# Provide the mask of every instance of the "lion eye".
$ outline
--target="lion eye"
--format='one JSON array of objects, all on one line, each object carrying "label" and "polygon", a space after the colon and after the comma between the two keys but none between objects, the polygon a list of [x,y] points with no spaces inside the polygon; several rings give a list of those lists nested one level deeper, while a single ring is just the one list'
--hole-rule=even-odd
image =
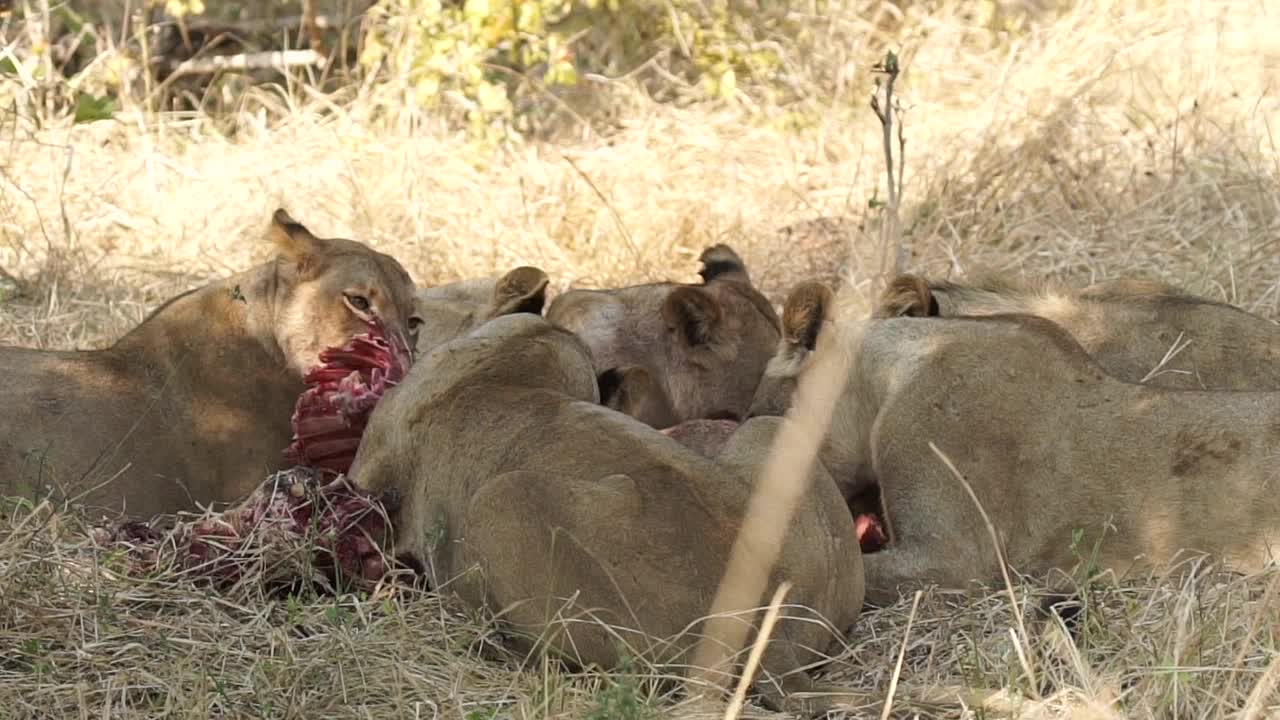
[{"label": "lion eye", "polygon": [[369,301],[365,296],[350,294],[344,294],[345,300],[352,308],[358,312],[368,312],[371,306]]}]

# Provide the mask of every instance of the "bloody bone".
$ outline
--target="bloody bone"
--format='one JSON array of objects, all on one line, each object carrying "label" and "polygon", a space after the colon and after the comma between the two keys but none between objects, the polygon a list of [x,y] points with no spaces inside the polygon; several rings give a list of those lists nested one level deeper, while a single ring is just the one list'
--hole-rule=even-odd
[{"label": "bloody bone", "polygon": [[356,492],[342,476],[322,484],[331,474],[306,468],[293,468],[272,476],[239,505],[224,512],[178,522],[173,529],[162,534],[143,522],[127,521],[111,529],[95,529],[94,542],[104,546],[124,546],[129,552],[132,573],[143,574],[169,566],[226,588],[249,577],[265,586],[291,585],[299,581],[324,579],[333,587],[368,589],[386,574],[387,562],[379,548],[388,538],[388,524],[384,504]]},{"label": "bloody bone", "polygon": [[97,545],[125,546],[132,563],[131,571],[142,575],[170,565],[224,587],[251,578],[265,586],[286,585],[323,577],[335,586],[369,588],[386,574],[387,562],[380,549],[388,540],[387,503],[358,493],[342,475],[351,465],[370,414],[386,390],[402,379],[412,360],[404,341],[387,337],[378,324],[370,324],[370,332],[355,337],[343,347],[322,350],[319,364],[303,377],[307,388],[299,397],[291,420],[294,437],[284,456],[297,466],[272,476],[239,505],[224,512],[178,522],[173,529],[162,533],[144,522],[129,520],[110,529],[98,528],[92,534]]},{"label": "bloody bone", "polygon": [[287,460],[296,464],[344,473],[349,470],[371,412],[384,393],[403,378],[411,362],[409,351],[400,338],[388,338],[379,326],[371,325],[370,332],[353,338],[345,347],[325,349],[319,355],[320,363],[306,374],[304,381],[309,388],[298,398],[291,420],[294,437],[285,454]]}]

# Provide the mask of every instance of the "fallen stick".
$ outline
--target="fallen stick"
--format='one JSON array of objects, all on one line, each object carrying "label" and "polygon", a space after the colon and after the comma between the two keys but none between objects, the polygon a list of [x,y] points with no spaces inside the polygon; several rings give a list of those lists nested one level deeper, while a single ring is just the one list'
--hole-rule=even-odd
[{"label": "fallen stick", "polygon": [[211,74],[226,70],[283,69],[291,67],[306,66],[323,66],[326,61],[324,56],[310,49],[304,50],[269,51],[231,55],[221,55],[185,60],[178,64],[171,73],[171,77],[198,74]]}]

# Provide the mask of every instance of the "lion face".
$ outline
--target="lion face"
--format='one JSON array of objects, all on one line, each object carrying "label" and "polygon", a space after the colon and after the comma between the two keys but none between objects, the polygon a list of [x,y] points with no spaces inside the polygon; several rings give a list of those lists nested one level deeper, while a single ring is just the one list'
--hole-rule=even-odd
[{"label": "lion face", "polygon": [[413,349],[422,320],[414,301],[415,285],[403,267],[393,258],[354,241],[340,238],[318,238],[280,209],[272,219],[271,236],[279,252],[277,274],[280,284],[276,294],[275,335],[290,370],[301,375],[317,365],[320,350],[344,345],[354,336],[368,332],[385,335]]},{"label": "lion face", "polygon": [[[661,282],[604,290],[573,290],[556,297],[547,312],[547,319],[576,333],[588,345],[606,390],[617,389],[621,394],[606,392],[606,404],[620,409],[657,428],[701,418],[741,419],[745,415],[763,371],[779,340],[778,317],[766,299],[753,286],[739,256],[724,244],[708,248],[702,255],[704,283],[696,284]],[[603,376],[612,370],[618,377]]]}]

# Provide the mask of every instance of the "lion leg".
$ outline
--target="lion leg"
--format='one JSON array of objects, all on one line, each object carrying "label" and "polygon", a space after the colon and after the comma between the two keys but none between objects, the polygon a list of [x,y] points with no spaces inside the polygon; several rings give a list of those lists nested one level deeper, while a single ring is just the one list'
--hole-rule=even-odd
[{"label": "lion leg", "polygon": [[892,604],[898,600],[902,594],[933,584],[946,585],[948,574],[945,568],[936,562],[936,554],[926,545],[905,543],[893,544],[881,551],[864,555],[863,560],[866,583],[865,599],[868,603],[881,607]]},{"label": "lion leg", "polygon": [[[931,457],[923,462],[916,460],[919,455],[912,446],[904,449],[887,442],[876,471],[880,484],[883,511],[891,531],[891,540],[882,550],[862,554],[866,588],[865,601],[880,606],[896,602],[902,593],[932,585],[948,589],[964,589],[973,581],[984,582],[999,579],[999,565],[986,523],[965,488],[942,463]],[[989,507],[998,529],[1006,511],[987,502],[983,507]],[[978,485],[973,488],[979,499],[987,495],[986,488]]]},{"label": "lion leg", "polygon": [[933,585],[946,590],[966,590],[976,583],[997,581],[1000,576],[998,559],[991,545],[987,531],[966,531],[963,520],[929,515],[929,519],[940,525],[932,532],[924,528],[914,527],[917,523],[898,524],[898,535],[883,550],[862,555],[866,586],[865,601],[880,607],[896,602],[903,594]]},{"label": "lion leg", "polygon": [[808,718],[824,717],[828,712],[867,702],[868,696],[848,688],[830,684],[817,683],[801,661],[794,640],[783,627],[778,627],[761,660],[760,671],[755,679],[754,686],[764,705],[770,709]]},{"label": "lion leg", "polygon": [[[483,599],[505,624],[521,634],[538,637],[540,643],[580,666],[616,667],[620,659],[619,647],[626,646],[644,653],[643,639],[635,636],[627,604],[608,563],[591,551],[613,533],[626,528],[635,514],[634,485],[627,475],[615,475],[592,482],[581,482],[524,471],[506,473],[487,482],[474,495],[467,511],[465,547],[466,566],[480,565],[483,590],[467,593]],[[584,514],[583,505],[599,515]]]}]

